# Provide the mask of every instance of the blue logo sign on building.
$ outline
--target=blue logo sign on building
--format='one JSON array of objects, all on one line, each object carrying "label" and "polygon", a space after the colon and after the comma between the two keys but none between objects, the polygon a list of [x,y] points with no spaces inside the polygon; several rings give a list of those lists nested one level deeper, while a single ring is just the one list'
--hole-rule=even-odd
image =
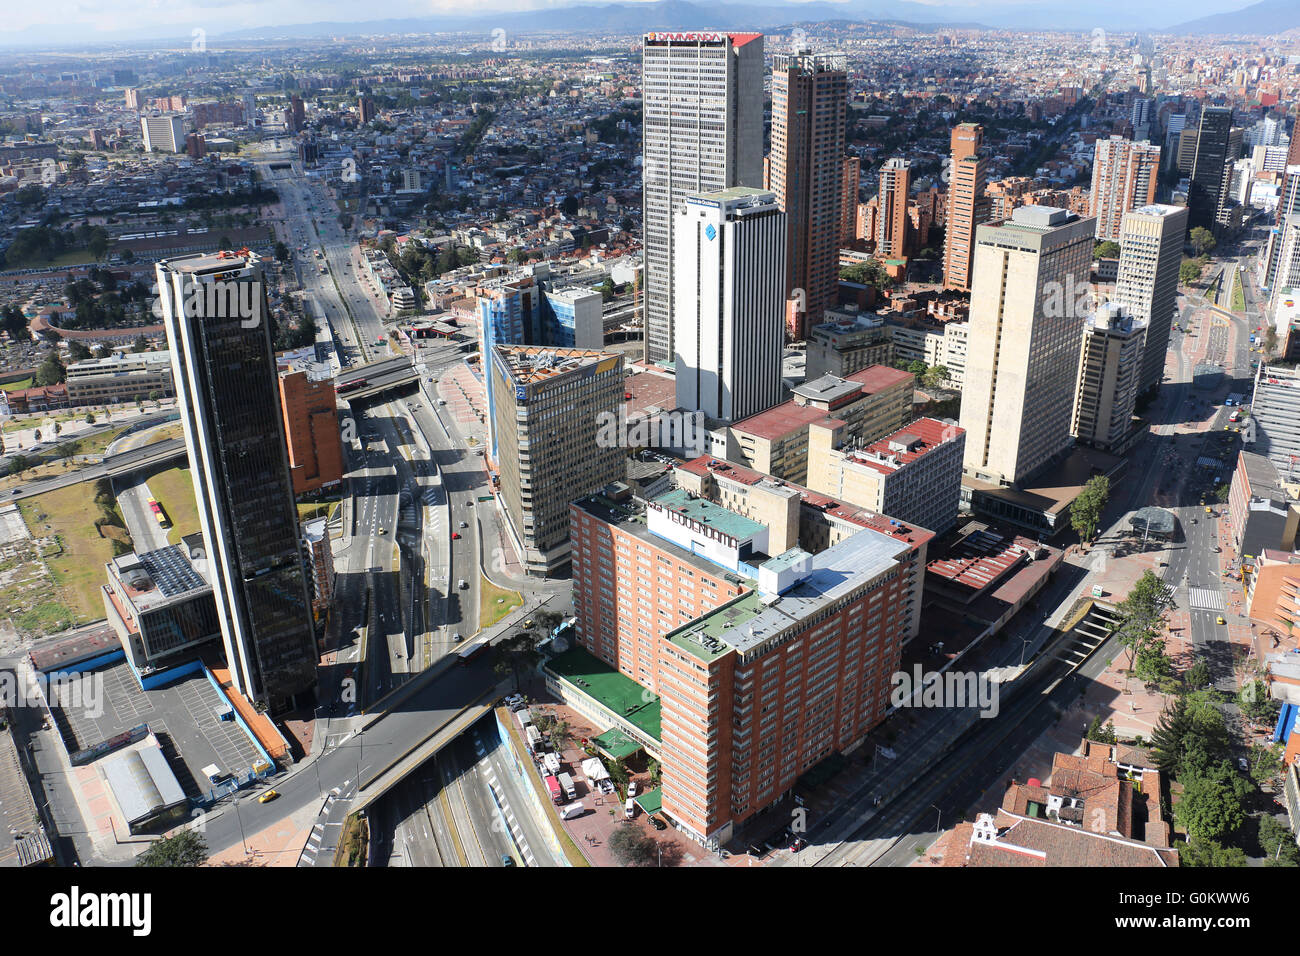
[{"label": "blue logo sign on building", "polygon": [[715,239],[717,234],[716,228],[711,224],[709,224],[704,231],[707,239],[711,241]]}]

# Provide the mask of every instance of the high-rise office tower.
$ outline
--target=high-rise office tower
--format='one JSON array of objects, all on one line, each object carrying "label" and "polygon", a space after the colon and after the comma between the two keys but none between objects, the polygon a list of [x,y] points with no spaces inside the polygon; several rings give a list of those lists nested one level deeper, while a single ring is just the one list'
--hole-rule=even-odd
[{"label": "high-rise office tower", "polygon": [[672,220],[677,209],[688,196],[741,185],[759,187],[762,181],[763,97],[763,35],[743,33],[647,33],[643,39],[643,178],[645,358],[650,362],[671,363],[674,352],[672,337]]},{"label": "high-rise office tower", "polygon": [[1152,117],[1152,101],[1143,95],[1134,99],[1130,108],[1130,122],[1134,131],[1133,140],[1140,141],[1148,141]]},{"label": "high-rise office tower", "polygon": [[1181,135],[1186,125],[1187,118],[1185,114],[1171,114],[1166,121],[1165,134],[1163,145],[1164,163],[1166,167],[1173,168],[1177,166],[1177,160]]},{"label": "high-rise office tower", "polygon": [[291,708],[315,684],[317,664],[309,593],[300,546],[263,279],[259,257],[222,254],[165,259],[156,265],[160,301],[168,339],[177,398],[221,628],[227,661],[237,687],[246,697],[276,712]]},{"label": "high-rise office tower", "polygon": [[[1293,194],[1296,184],[1284,179],[1279,199],[1279,204],[1274,223],[1281,224],[1292,209],[1291,203],[1297,204]],[[1288,169],[1292,166],[1300,166],[1300,126],[1294,132],[1290,141],[1285,164]]]},{"label": "high-rise office tower", "polygon": [[1002,484],[1015,484],[1047,464],[1070,445],[1079,344],[1085,317],[1076,307],[1080,291],[1087,288],[1094,238],[1094,222],[1062,209],[1024,205],[1014,210],[1011,219],[978,227],[971,298],[969,347],[959,423],[966,429],[965,470],[975,478]]},{"label": "high-rise office tower", "polygon": [[895,258],[903,256],[906,250],[908,225],[908,202],[911,181],[910,161],[895,157],[884,164],[879,173],[879,211],[876,236],[876,255],[882,257]]},{"label": "high-rise office tower", "polygon": [[157,151],[179,153],[185,149],[184,118],[181,113],[155,113],[141,116],[141,122],[144,148],[146,152]]},{"label": "high-rise office tower", "polygon": [[1199,127],[1186,127],[1181,132],[1178,139],[1175,164],[1180,174],[1190,177],[1194,168],[1199,136]]},{"label": "high-rise office tower", "polygon": [[1077,387],[1072,432],[1079,441],[1104,451],[1119,450],[1129,431],[1138,392],[1144,337],[1144,323],[1136,322],[1115,303],[1108,303],[1086,319],[1077,375]]},{"label": "high-rise office tower", "polygon": [[1224,199],[1225,172],[1231,158],[1229,146],[1232,128],[1232,109],[1220,107],[1209,107],[1203,110],[1199,128],[1188,196],[1189,230],[1198,227],[1214,230],[1220,208]]},{"label": "high-rise office tower", "polygon": [[299,132],[303,130],[305,125],[305,109],[303,100],[298,95],[292,95],[289,108],[286,113],[287,126],[289,132]]},{"label": "high-rise office tower", "polygon": [[1189,217],[1188,207],[1153,204],[1130,211],[1124,215],[1118,240],[1121,248],[1114,299],[1134,321],[1146,324],[1141,373],[1138,382],[1138,394],[1142,395],[1157,387],[1162,382],[1171,325],[1177,309],[1178,275]]},{"label": "high-rise office tower", "polygon": [[256,96],[254,92],[250,91],[245,91],[242,96],[244,119],[245,126],[251,129],[257,126],[256,100]]},{"label": "high-rise office tower", "polygon": [[1107,139],[1097,139],[1089,203],[1089,214],[1097,219],[1096,236],[1097,240],[1118,240],[1123,216],[1129,210],[1155,203],[1161,152],[1160,147],[1112,136]]},{"label": "high-rise office tower", "polygon": [[[804,338],[811,316],[813,323],[820,322],[826,307],[834,304],[838,278],[838,243],[843,227],[845,125],[847,108],[847,63],[843,54],[799,52],[774,56],[772,80],[772,118],[769,186],[786,217],[787,241],[785,295],[795,297],[795,308],[803,307],[794,324],[797,338]],[[856,178],[853,197],[856,207]]]},{"label": "high-rise office tower", "polygon": [[1295,216],[1300,215],[1300,164],[1286,166],[1283,172],[1274,224],[1269,230],[1261,253],[1257,274],[1260,285],[1270,290],[1274,288],[1283,244],[1288,224]]},{"label": "high-rise office tower", "polygon": [[[841,197],[839,247],[851,246],[858,237],[857,224],[858,191],[861,172],[861,159],[856,156],[845,156],[842,162]],[[820,321],[821,316],[815,316],[812,325]]]},{"label": "high-rise office tower", "polygon": [[375,119],[377,115],[377,110],[375,102],[371,97],[362,95],[358,99],[358,106],[359,120],[361,125],[366,125]]},{"label": "high-rise office tower", "polygon": [[944,260],[944,287],[969,292],[975,245],[975,233],[979,220],[979,208],[984,192],[987,172],[985,161],[978,155],[984,133],[981,125],[970,123],[956,125],[952,132],[948,188],[948,200]]},{"label": "high-rise office tower", "polygon": [[674,338],[677,405],[723,421],[736,421],[768,409],[782,400],[781,365],[784,339],[783,308],[785,300],[786,216],[777,204],[775,193],[744,187],[689,197],[679,210],[674,222]]},{"label": "high-rise office tower", "polygon": [[599,441],[603,426],[616,421],[624,396],[623,356],[594,350],[544,348],[533,346],[496,346],[490,379],[484,386],[494,392],[495,433],[499,449],[500,494],[507,528],[528,574],[547,575],[570,561],[569,502],[597,492],[623,478],[626,450],[617,442]]}]

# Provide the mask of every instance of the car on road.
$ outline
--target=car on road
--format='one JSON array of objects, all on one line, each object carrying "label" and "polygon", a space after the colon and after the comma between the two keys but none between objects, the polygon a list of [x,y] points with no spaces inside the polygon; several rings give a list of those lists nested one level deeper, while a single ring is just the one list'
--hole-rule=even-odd
[{"label": "car on road", "polygon": [[515,861],[510,855],[502,854],[501,858],[503,867],[511,867],[515,866]]},{"label": "car on road", "polygon": [[468,528],[468,523],[463,520],[459,522],[459,526],[462,530]]},{"label": "car on road", "polygon": [[460,540],[463,536],[458,532],[453,532],[451,536],[452,540]]},{"label": "car on road", "polygon": [[463,590],[468,588],[468,582],[462,578],[458,580],[457,588]]},{"label": "car on road", "polygon": [[264,804],[270,802],[279,797],[278,790],[272,789],[265,792],[258,797],[258,802]]},{"label": "car on road", "polygon": [[1226,620],[1222,615],[1218,615],[1215,622],[1219,625],[1226,625]]},{"label": "car on road", "polygon": [[378,534],[383,535],[387,535],[388,532],[386,528],[382,527],[378,529]]}]

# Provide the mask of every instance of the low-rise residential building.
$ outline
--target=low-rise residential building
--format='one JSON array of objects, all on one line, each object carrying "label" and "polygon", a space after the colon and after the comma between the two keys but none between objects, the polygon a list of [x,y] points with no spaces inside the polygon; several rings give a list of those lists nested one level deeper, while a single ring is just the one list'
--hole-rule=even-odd
[{"label": "low-rise residential building", "polygon": [[806,352],[806,379],[814,379],[826,374],[843,377],[873,365],[890,366],[893,362],[892,340],[883,318],[873,313],[864,312],[845,306],[826,310],[824,322],[809,329]]},{"label": "low-rise residential building", "polygon": [[322,363],[304,363],[297,367],[293,366],[279,369],[278,383],[291,478],[295,496],[340,485],[344,470],[342,445],[334,384],[328,364]]}]

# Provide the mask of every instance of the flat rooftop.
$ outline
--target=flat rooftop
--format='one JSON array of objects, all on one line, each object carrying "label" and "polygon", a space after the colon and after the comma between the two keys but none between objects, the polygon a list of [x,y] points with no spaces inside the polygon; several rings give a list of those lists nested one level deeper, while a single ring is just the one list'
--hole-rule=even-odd
[{"label": "flat rooftop", "polygon": [[808,574],[796,585],[778,596],[762,596],[753,591],[672,632],[668,640],[708,662],[731,649],[745,654],[757,648],[781,631],[812,616],[863,583],[879,576],[898,564],[905,545],[887,535],[870,529],[864,529],[810,558]]},{"label": "flat rooftop", "polygon": [[576,646],[550,660],[545,666],[559,677],[578,688],[613,713],[618,715],[657,742],[661,740],[661,706],[659,697],[589,653],[584,648]]},{"label": "flat rooftop", "polygon": [[721,566],[681,547],[673,542],[649,531],[644,514],[635,507],[626,503],[616,502],[603,495],[598,494],[572,502],[572,506],[577,507],[595,518],[618,528],[624,532],[712,577],[720,579],[732,578],[742,583],[745,579],[725,569]]},{"label": "flat rooftop", "polygon": [[535,384],[587,367],[598,366],[598,371],[606,371],[622,360],[619,355],[598,350],[575,349],[529,346],[495,346],[494,351],[505,367],[514,383]]},{"label": "flat rooftop", "polygon": [[717,529],[722,533],[740,541],[745,541],[766,530],[766,526],[703,498],[695,497],[681,489],[676,489],[652,499],[651,503],[684,517]]},{"label": "flat rooftop", "polygon": [[883,474],[889,474],[901,467],[919,460],[946,441],[964,433],[955,423],[947,423],[931,418],[923,418],[914,421],[903,428],[863,448],[852,451],[848,456],[854,461],[867,466]]}]

